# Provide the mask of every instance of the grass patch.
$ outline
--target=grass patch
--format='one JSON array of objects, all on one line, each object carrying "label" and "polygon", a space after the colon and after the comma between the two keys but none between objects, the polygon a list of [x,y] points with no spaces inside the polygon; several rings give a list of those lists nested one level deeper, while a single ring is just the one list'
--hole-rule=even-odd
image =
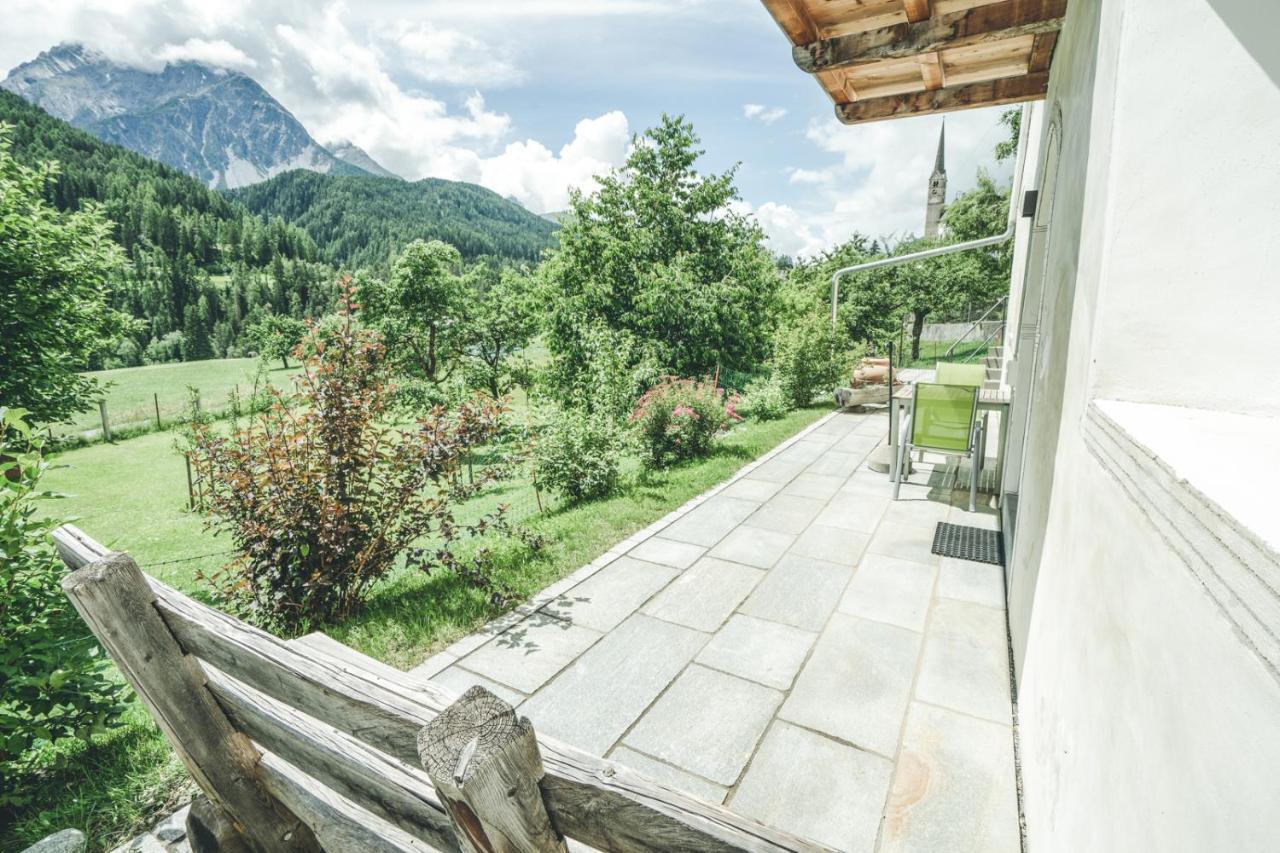
[{"label": "grass patch", "polygon": [[[157,433],[114,444],[100,444],[62,453],[55,460],[64,466],[48,472],[44,485],[72,495],[48,508],[59,516],[78,515],[77,525],[109,547],[130,552],[148,573],[188,592],[203,593],[196,580],[197,569],[212,570],[226,560],[229,541],[204,531],[202,517],[186,510],[185,470],[171,433]],[[595,502],[556,506],[524,522],[548,538],[548,546],[536,555],[514,544],[499,551],[495,577],[522,600],[582,566],[613,545],[726,478],[741,467],[830,411],[826,405],[796,411],[775,422],[744,422],[718,441],[712,456],[660,472],[644,472],[629,459],[622,489],[615,496]],[[77,826],[90,836],[90,850],[108,850],[150,825],[189,796],[193,789],[181,766],[141,706],[135,705],[125,726],[86,745],[67,746],[65,769],[49,772],[36,780],[37,804],[9,817],[10,826],[0,828],[0,850],[19,850],[51,831]],[[506,610],[449,572],[426,574],[402,568],[378,584],[362,614],[326,631],[336,639],[395,667],[408,668]],[[459,517],[473,516],[500,501],[525,503],[533,498],[527,482],[506,482],[460,510]]]},{"label": "grass patch", "polygon": [[982,358],[988,353],[989,345],[980,340],[971,340],[957,344],[954,351],[950,355],[946,355],[947,350],[956,342],[950,341],[921,341],[920,358],[911,360],[909,342],[900,350],[902,362],[898,366],[902,368],[912,368],[933,369],[938,361],[959,362],[967,361],[982,364]]},{"label": "grass patch", "polygon": [[[287,387],[287,377],[298,371],[297,365],[287,371],[279,364],[266,366],[257,358],[221,359],[163,364],[89,372],[85,374],[108,385],[105,395],[110,425],[114,428],[124,429],[149,425],[154,428],[156,399],[158,397],[162,422],[170,423],[186,415],[188,403],[188,385],[200,390],[202,408],[209,412],[220,412],[228,408],[230,395],[237,386],[242,397],[248,397],[261,370],[266,381],[280,387]],[[67,436],[100,431],[101,422],[98,409],[95,405],[88,411],[77,414],[70,423],[54,426],[54,436]]]}]

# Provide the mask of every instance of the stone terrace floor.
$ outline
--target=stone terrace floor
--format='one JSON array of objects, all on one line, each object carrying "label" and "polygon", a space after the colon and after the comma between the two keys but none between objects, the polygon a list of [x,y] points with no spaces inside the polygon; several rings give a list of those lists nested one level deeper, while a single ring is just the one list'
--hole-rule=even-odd
[{"label": "stone terrace floor", "polygon": [[993,508],[967,513],[967,490],[952,491],[942,473],[920,465],[895,504],[888,476],[868,470],[864,459],[887,438],[886,414],[835,413],[542,594],[514,613],[457,643],[414,670],[458,691],[480,683],[518,706],[540,732],[617,761],[672,787],[829,846],[848,851],[952,850],[1018,851],[1019,837],[1003,573],[998,567],[932,555],[932,533],[938,520],[995,527]]}]

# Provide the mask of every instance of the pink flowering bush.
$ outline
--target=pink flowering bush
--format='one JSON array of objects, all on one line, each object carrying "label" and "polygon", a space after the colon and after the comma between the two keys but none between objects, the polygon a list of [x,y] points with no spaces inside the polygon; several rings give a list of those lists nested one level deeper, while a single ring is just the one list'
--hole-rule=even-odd
[{"label": "pink flowering bush", "polygon": [[629,419],[637,429],[640,447],[647,467],[659,467],[709,454],[715,436],[742,418],[736,412],[737,395],[729,396],[711,380],[694,380],[668,376],[664,378],[641,397]]}]

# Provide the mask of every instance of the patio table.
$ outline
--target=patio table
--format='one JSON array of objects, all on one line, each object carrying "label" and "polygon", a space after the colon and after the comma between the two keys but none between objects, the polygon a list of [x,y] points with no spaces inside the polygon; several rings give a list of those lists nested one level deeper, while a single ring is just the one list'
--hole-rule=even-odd
[{"label": "patio table", "polygon": [[[936,371],[925,369],[902,369],[896,374],[903,384],[894,388],[890,412],[889,436],[892,458],[896,460],[900,427],[904,405],[909,416],[914,399],[914,385],[918,382],[933,382]],[[977,407],[979,411],[996,412],[999,416],[996,475],[996,495],[998,504],[1005,457],[1011,396],[1010,389],[1003,387],[996,389],[980,389]],[[893,477],[893,465],[891,461],[889,472]]]}]

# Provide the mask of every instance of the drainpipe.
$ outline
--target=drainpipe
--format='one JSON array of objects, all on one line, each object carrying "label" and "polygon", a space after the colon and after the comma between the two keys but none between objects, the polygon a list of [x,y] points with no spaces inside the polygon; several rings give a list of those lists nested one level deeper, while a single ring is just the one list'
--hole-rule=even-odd
[{"label": "drainpipe", "polygon": [[831,278],[831,322],[834,331],[837,325],[837,315],[840,279],[846,275],[932,258],[961,251],[999,245],[1011,239],[1014,235],[1021,199],[1022,171],[1030,123],[1030,104],[1023,104],[1018,145],[1010,198],[1008,219],[1005,231],[998,235],[933,248],[904,255],[875,260],[843,268],[834,272]]}]

